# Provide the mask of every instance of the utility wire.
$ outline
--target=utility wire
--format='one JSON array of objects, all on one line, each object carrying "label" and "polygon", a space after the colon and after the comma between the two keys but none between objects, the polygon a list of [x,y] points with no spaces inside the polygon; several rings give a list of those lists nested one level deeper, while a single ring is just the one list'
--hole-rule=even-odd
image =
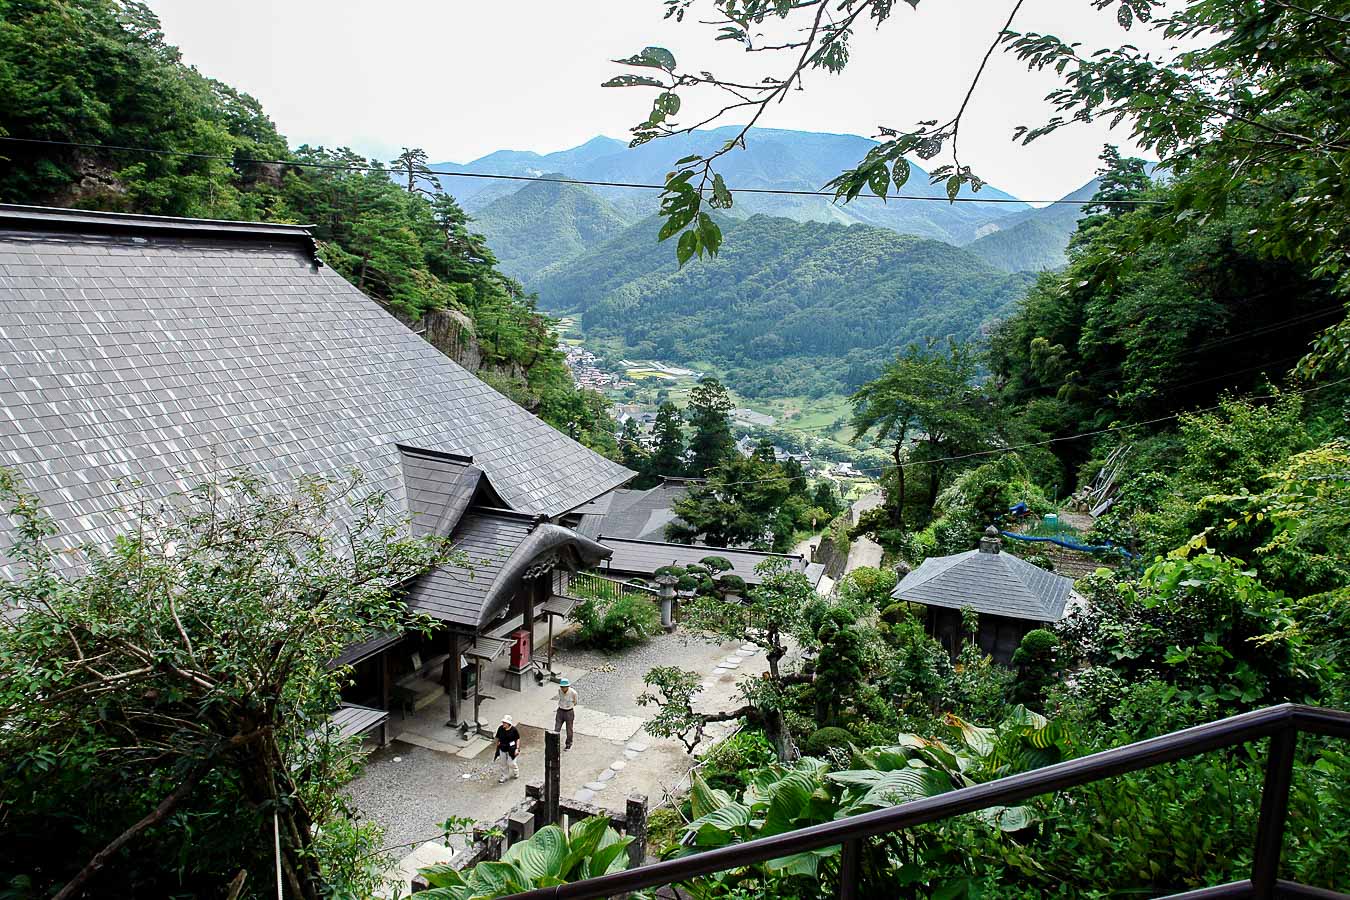
[{"label": "utility wire", "polygon": [[[340,171],[380,172],[396,174],[400,171],[382,166],[309,162],[296,160],[243,158],[226,155],[97,143],[0,136],[0,141],[12,143],[147,154],[219,161],[237,164],[274,165]],[[1015,198],[993,198],[904,195],[889,195],[883,198],[870,194],[858,194],[868,199],[952,203],[1070,205],[1133,206],[1162,205],[1167,201],[1138,199],[1128,200],[1026,200]],[[428,169],[417,174],[467,178],[528,182],[560,183],[596,187],[608,187],[665,191],[665,184],[577,179],[566,177],[515,175]],[[815,196],[837,198],[833,191],[763,188],[728,188],[733,193],[796,196]]]}]

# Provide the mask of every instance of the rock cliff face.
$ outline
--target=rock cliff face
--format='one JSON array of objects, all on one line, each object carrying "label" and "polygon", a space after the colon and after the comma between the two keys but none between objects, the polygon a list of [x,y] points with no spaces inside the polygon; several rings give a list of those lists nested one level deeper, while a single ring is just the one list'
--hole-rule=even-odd
[{"label": "rock cliff face", "polygon": [[399,315],[401,321],[447,356],[532,412],[536,411],[538,400],[523,389],[527,377],[525,368],[514,362],[506,365],[486,363],[476,335],[473,320],[466,314],[457,310],[437,310],[425,314],[418,320]]},{"label": "rock cliff face", "polygon": [[472,319],[464,313],[456,310],[438,310],[426,314],[415,323],[404,318],[405,324],[419,332],[431,344],[466,369],[476,372],[483,366],[483,357],[476,336]]}]

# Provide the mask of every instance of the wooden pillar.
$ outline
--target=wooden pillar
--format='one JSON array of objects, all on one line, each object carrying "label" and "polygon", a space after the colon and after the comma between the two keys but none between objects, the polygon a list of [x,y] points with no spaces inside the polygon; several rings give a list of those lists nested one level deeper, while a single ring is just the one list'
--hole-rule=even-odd
[{"label": "wooden pillar", "polygon": [[460,708],[460,700],[462,687],[461,682],[462,676],[460,658],[462,654],[461,647],[461,636],[451,625],[448,636],[448,648],[449,658],[447,662],[448,669],[447,687],[449,694],[449,724],[453,727],[458,725],[461,721]]},{"label": "wooden pillar", "polygon": [[561,752],[559,731],[545,731],[544,736],[545,762],[544,779],[544,815],[546,823],[555,825],[558,821],[560,798],[560,770]]},{"label": "wooden pillar", "polygon": [[551,589],[551,573],[546,572],[530,580],[525,589],[525,611],[523,627],[529,632],[529,639],[530,659],[533,660],[535,648],[534,629],[536,605],[542,606],[548,599]]},{"label": "wooden pillar", "polygon": [[387,649],[382,652],[380,661],[381,681],[381,705],[383,710],[387,712],[391,711],[392,693],[392,663],[390,651]]},{"label": "wooden pillar", "polygon": [[633,839],[628,848],[630,869],[640,867],[645,860],[647,840],[647,823],[648,801],[646,795],[634,794],[628,797],[626,803],[626,820],[625,827],[626,835]]}]

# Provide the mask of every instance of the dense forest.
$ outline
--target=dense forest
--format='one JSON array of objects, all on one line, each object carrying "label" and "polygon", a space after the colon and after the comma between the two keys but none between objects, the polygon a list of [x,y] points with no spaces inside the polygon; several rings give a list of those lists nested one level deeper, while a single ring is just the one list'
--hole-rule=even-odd
[{"label": "dense forest", "polygon": [[898,346],[934,335],[974,336],[983,323],[1003,313],[1031,278],[1002,273],[963,250],[937,241],[898,234],[880,228],[817,223],[756,216],[725,222],[726,241],[718,256],[697,266],[677,267],[666,246],[652,242],[652,220],[640,222],[586,256],[545,270],[535,281],[542,305],[549,309],[579,313],[587,337],[620,337],[631,355],[718,366],[738,392],[750,396],[821,395],[854,389],[873,376]]},{"label": "dense forest", "polygon": [[290,147],[256,100],[183,64],[176,48],[167,43],[154,14],[144,4],[97,0],[56,3],[4,0],[0,13],[0,137],[21,138],[0,145],[0,201],[180,216],[314,224],[322,259],[378,302],[409,323],[428,315],[445,317],[461,359],[489,383],[560,430],[605,453],[616,453],[607,405],[599,395],[576,390],[558,352],[551,324],[520,284],[497,270],[494,254],[456,202],[426,172],[426,155],[410,150],[387,165],[344,148]]}]

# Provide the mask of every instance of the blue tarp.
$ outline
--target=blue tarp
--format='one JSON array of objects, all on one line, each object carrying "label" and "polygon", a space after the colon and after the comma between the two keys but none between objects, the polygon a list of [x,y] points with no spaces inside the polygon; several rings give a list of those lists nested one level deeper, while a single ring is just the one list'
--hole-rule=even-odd
[{"label": "blue tarp", "polygon": [[1006,531],[1000,531],[1002,536],[1016,540],[1035,543],[1051,543],[1072,550],[1083,552],[1111,552],[1118,553],[1129,559],[1134,559],[1133,555],[1124,549],[1109,542],[1102,545],[1087,545],[1066,538],[1056,537],[1040,537],[1023,535]]}]

